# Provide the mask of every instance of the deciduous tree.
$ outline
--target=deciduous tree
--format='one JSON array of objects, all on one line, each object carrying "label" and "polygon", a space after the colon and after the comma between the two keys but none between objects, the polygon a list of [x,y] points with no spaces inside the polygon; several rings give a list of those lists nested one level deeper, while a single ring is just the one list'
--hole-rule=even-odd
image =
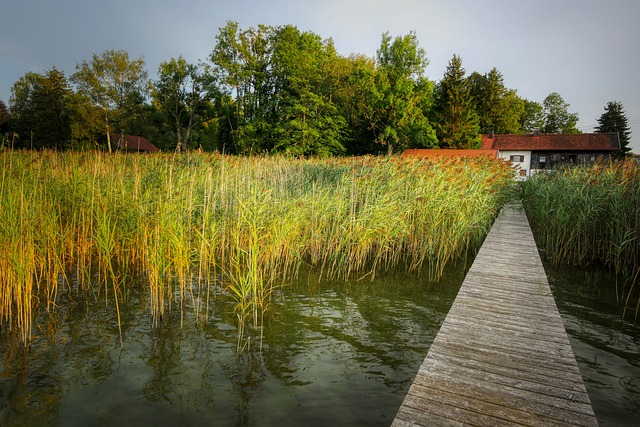
[{"label": "deciduous tree", "polygon": [[544,125],[542,131],[545,133],[566,133],[570,134],[581,133],[576,127],[578,120],[578,115],[575,113],[569,113],[568,110],[570,106],[557,92],[553,92],[545,98],[542,105],[543,109]]},{"label": "deciduous tree", "polygon": [[524,110],[519,121],[521,132],[532,133],[535,131],[542,131],[544,127],[544,116],[543,107],[537,102],[523,99],[523,106]]},{"label": "deciduous tree", "polygon": [[318,155],[323,156],[341,154],[345,152],[344,143],[347,131],[347,124],[334,102],[333,95],[337,81],[334,64],[339,59],[331,40],[323,40],[316,34],[309,32],[301,32],[296,27],[288,25],[279,28],[274,32],[272,64],[273,70],[274,98],[275,102],[271,124],[272,143],[274,151],[283,151],[296,155]]},{"label": "deciduous tree", "polygon": [[360,155],[374,153],[380,150],[379,144],[374,142],[375,136],[371,124],[373,119],[372,115],[374,111],[370,102],[370,96],[374,88],[376,67],[374,59],[363,55],[352,55],[347,58],[342,58],[341,64],[338,90],[333,93],[333,98],[342,115],[347,122],[349,134],[345,144],[348,153],[352,155]]},{"label": "deciduous tree", "polygon": [[187,63],[183,57],[174,58],[161,64],[158,71],[159,78],[151,84],[150,88],[154,104],[171,118],[176,132],[177,140],[175,149],[178,153],[189,144],[191,134],[193,129],[216,116],[213,106],[218,93],[214,76],[210,68],[204,64],[195,65]]},{"label": "deciduous tree", "polygon": [[385,148],[388,154],[410,147],[431,147],[436,145],[436,136],[424,109],[430,102],[433,86],[423,75],[428,62],[424,49],[419,47],[416,35],[412,32],[407,35],[393,38],[387,33],[383,34],[380,47],[377,52],[375,70],[371,75],[361,74],[362,91],[364,90],[364,113],[375,142]]},{"label": "deciduous tree", "polygon": [[263,25],[245,30],[241,30],[237,22],[229,21],[225,26],[219,30],[214,48],[210,58],[219,76],[223,91],[233,97],[234,117],[228,124],[236,123],[236,128],[231,129],[235,151],[244,152],[262,152],[269,132],[268,125],[269,108],[273,106],[272,102],[273,90],[271,79],[271,36],[275,28]]},{"label": "deciduous tree", "polygon": [[95,105],[101,109],[103,122],[109,151],[113,151],[109,134],[114,131],[123,134],[127,133],[137,116],[141,111],[147,88],[147,74],[144,68],[145,63],[142,57],[132,60],[126,51],[107,50],[100,55],[94,54],[91,61],[84,61],[77,66],[77,71],[72,77],[72,81],[76,84],[78,92],[89,97]]}]

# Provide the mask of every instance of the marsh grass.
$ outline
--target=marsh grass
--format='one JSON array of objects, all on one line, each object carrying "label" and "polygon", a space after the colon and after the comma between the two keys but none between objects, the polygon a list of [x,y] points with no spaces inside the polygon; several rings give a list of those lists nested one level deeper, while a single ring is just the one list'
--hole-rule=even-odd
[{"label": "marsh grass", "polygon": [[[481,158],[430,160],[390,158],[293,159],[281,157],[241,158],[200,154],[139,156],[127,154],[30,152],[9,151],[0,155],[2,170],[0,177],[0,326],[4,332],[18,334],[23,342],[29,342],[34,314],[56,311],[60,292],[92,294],[116,310],[121,343],[124,339],[119,309],[127,301],[131,283],[144,283],[148,288],[152,321],[157,327],[169,313],[193,310],[199,323],[209,320],[209,299],[221,293],[234,300],[239,333],[238,350],[252,344],[243,338],[246,326],[258,332],[273,293],[296,276],[301,268],[316,270],[320,278],[373,280],[375,275],[400,268],[409,271],[426,270],[432,279],[439,278],[448,262],[476,247],[483,240],[496,214],[511,192],[511,168],[500,161]],[[626,257],[625,251],[611,256]]]},{"label": "marsh grass", "polygon": [[[593,166],[565,169],[549,175],[537,175],[523,184],[523,201],[538,244],[549,261],[554,264],[588,265],[594,263],[600,263],[613,271],[619,279],[614,285],[617,299],[625,304],[625,315],[634,298],[638,298],[638,289],[640,278],[640,164],[633,159],[619,161],[597,163]],[[636,320],[640,307],[640,299],[635,304],[635,316]]]}]

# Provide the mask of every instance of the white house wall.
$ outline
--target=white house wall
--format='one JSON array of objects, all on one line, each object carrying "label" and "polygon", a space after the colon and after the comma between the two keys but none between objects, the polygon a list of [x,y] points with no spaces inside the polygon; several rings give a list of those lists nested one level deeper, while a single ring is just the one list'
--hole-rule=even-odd
[{"label": "white house wall", "polygon": [[[516,173],[516,179],[523,180],[527,178],[531,175],[531,151],[498,151],[498,157],[507,161],[511,161],[514,168],[518,170]],[[518,156],[522,158],[522,161],[512,161],[512,156]]]}]

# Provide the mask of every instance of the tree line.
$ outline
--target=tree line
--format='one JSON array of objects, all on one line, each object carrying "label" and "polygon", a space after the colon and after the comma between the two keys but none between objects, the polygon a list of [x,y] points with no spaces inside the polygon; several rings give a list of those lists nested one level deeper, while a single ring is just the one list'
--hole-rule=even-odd
[{"label": "tree line", "polygon": [[[293,25],[240,28],[237,22],[228,22],[215,37],[214,48],[206,60],[191,64],[181,57],[160,63],[156,79],[149,79],[143,58],[130,58],[125,50],[108,50],[77,65],[75,73],[68,77],[54,67],[42,74],[29,72],[13,84],[8,109],[0,99],[0,122],[14,147],[69,149],[100,148],[111,151],[116,147],[111,134],[144,135],[163,150],[201,149],[236,154],[281,153],[297,156],[324,156],[398,152],[407,148],[479,148],[481,133],[530,133],[536,130],[546,133],[577,133],[578,114],[568,112],[570,105],[557,93],[551,93],[540,103],[519,97],[516,90],[506,87],[501,73],[495,68],[484,74],[476,72],[467,75],[459,56],[453,55],[441,80],[435,83],[424,76],[428,60],[414,33],[395,37],[383,33],[375,58],[354,54],[347,57],[338,54],[331,39],[324,40],[313,32],[301,31]],[[616,116],[602,121],[599,131],[611,131],[614,122],[626,148],[630,135],[621,103],[610,102],[604,114]]]}]

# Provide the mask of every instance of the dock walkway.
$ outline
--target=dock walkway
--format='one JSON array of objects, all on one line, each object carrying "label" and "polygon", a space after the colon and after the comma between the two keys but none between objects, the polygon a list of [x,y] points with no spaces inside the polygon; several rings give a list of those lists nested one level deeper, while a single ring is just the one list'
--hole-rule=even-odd
[{"label": "dock walkway", "polygon": [[505,425],[552,426],[562,425],[597,426],[597,422],[562,321],[550,289],[528,222],[520,204],[504,208],[490,231],[465,279],[453,304],[392,424],[396,427],[420,425],[427,426],[500,426]]}]

